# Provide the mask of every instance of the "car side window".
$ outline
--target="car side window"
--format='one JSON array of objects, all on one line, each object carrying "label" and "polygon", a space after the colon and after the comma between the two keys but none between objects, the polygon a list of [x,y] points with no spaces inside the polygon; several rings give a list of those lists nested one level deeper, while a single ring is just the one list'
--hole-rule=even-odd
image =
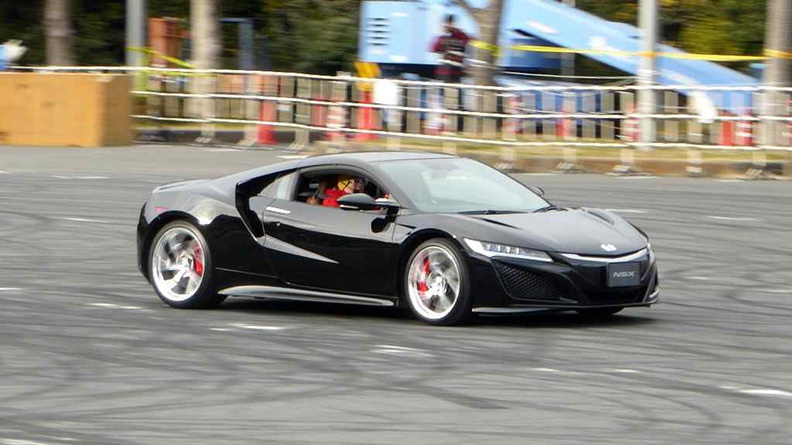
[{"label": "car side window", "polygon": [[338,207],[337,199],[346,194],[355,193],[365,193],[375,199],[388,197],[387,192],[368,178],[357,173],[349,173],[339,172],[329,173],[314,172],[301,175],[298,182],[294,200],[312,205],[331,207]]},{"label": "car side window", "polygon": [[291,192],[293,183],[297,175],[296,171],[278,178],[262,190],[259,195],[262,196],[283,200],[290,200],[291,198],[290,192]]}]

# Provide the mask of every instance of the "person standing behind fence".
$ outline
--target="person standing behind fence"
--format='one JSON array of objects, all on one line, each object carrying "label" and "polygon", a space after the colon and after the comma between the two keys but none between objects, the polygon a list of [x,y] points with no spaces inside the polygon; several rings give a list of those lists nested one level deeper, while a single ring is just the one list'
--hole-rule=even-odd
[{"label": "person standing behind fence", "polygon": [[441,54],[442,58],[435,71],[436,78],[442,81],[452,83],[460,83],[464,73],[466,50],[470,37],[458,28],[454,26],[455,20],[455,16],[450,14],[445,17],[444,34],[438,37],[432,46],[432,52]]}]

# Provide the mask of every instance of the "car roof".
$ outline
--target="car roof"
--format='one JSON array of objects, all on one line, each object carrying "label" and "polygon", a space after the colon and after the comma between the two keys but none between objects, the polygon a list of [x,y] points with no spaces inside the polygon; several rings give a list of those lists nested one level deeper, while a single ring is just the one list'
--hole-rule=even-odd
[{"label": "car roof", "polygon": [[215,183],[228,187],[234,187],[238,184],[258,177],[284,171],[308,167],[329,166],[336,164],[354,166],[363,168],[373,163],[389,161],[452,158],[457,157],[441,153],[413,151],[366,151],[316,155],[300,160],[292,160],[263,166],[215,179]]},{"label": "car roof", "polygon": [[348,164],[357,165],[389,161],[446,158],[452,158],[456,157],[447,154],[432,152],[410,151],[368,151],[364,152],[359,152],[327,154],[312,156],[304,159],[300,164],[301,167],[318,166],[332,164]]}]

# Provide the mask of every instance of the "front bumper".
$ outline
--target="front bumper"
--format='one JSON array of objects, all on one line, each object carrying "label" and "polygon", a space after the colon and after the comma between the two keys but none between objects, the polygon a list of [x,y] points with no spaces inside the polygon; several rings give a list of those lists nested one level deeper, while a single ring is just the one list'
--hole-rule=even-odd
[{"label": "front bumper", "polygon": [[[476,255],[471,256],[471,270],[473,278],[474,311],[485,312],[489,309],[498,309],[491,312],[501,312],[542,309],[555,309],[562,310],[604,307],[648,306],[659,301],[658,269],[653,252],[647,249],[617,258],[599,257],[585,257],[574,255],[550,254],[555,262],[547,263],[511,258],[486,258]],[[631,262],[638,263],[639,281],[637,285],[625,287],[608,287],[607,282],[608,263]]]}]

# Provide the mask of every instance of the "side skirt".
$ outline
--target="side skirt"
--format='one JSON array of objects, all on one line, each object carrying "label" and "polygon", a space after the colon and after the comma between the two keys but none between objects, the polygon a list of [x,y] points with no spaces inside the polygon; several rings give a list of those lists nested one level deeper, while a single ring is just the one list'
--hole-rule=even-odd
[{"label": "side skirt", "polygon": [[301,301],[334,303],[364,305],[389,307],[394,306],[394,302],[389,300],[376,298],[316,291],[268,286],[253,286],[247,285],[233,287],[220,290],[218,293],[229,296],[261,298],[270,299]]}]

